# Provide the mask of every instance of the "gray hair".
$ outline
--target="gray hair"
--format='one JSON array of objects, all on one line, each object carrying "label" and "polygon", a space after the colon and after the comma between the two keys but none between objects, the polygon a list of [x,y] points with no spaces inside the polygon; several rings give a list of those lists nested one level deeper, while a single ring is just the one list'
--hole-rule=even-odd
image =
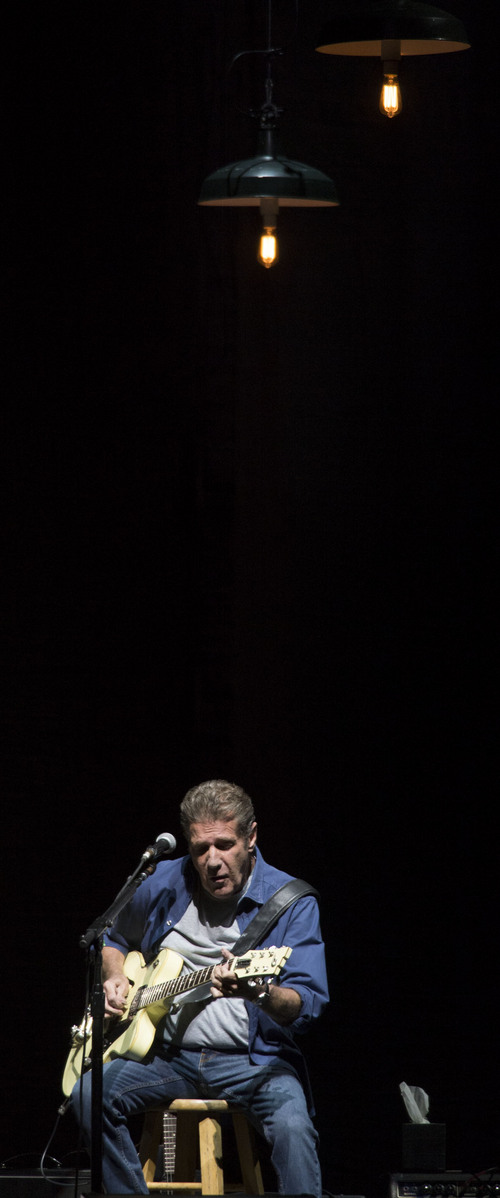
[{"label": "gray hair", "polygon": [[250,798],[240,786],[219,779],[209,781],[191,788],[183,798],[180,808],[180,819],[183,832],[188,842],[190,838],[190,828],[192,823],[220,820],[225,821],[236,820],[238,836],[249,837],[255,820],[253,804]]}]

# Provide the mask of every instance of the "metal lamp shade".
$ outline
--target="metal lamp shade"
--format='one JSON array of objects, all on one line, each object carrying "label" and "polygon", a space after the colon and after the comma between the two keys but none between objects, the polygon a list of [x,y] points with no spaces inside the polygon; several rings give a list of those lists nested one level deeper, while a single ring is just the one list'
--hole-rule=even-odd
[{"label": "metal lamp shade", "polygon": [[414,0],[377,0],[371,5],[354,1],[348,8],[334,7],[331,15],[323,24],[316,48],[320,53],[353,56],[381,56],[383,42],[399,41],[401,56],[432,54],[463,50],[470,46],[464,26],[460,20],[447,12]]},{"label": "metal lamp shade", "polygon": [[280,207],[321,207],[338,205],[339,201],[333,181],[323,173],[308,165],[279,156],[264,154],[259,157],[235,162],[218,169],[204,179],[198,203],[202,205],[223,206],[259,206],[262,199],[268,197],[278,200]]}]

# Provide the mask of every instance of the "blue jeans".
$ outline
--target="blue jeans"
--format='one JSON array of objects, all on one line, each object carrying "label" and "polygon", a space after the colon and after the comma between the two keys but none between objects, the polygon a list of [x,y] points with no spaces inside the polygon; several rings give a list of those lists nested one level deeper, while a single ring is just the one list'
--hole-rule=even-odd
[{"label": "blue jeans", "polygon": [[[140,1063],[118,1058],[103,1067],[103,1153],[102,1170],[103,1184],[109,1194],[148,1194],[137,1153],[127,1126],[128,1117],[143,1110],[158,1107],[176,1098],[222,1098],[241,1107],[248,1115],[250,1121],[271,1147],[271,1160],[277,1176],[279,1193],[310,1195],[321,1198],[321,1176],[317,1150],[317,1134],[308,1114],[303,1088],[290,1065],[277,1061],[263,1067],[252,1065],[248,1055],[182,1049],[170,1051],[168,1059],[157,1056]],[[83,1101],[80,1105],[80,1083],[76,1084],[73,1094],[73,1109],[89,1143],[91,1120],[91,1076],[89,1072],[83,1078]]]}]

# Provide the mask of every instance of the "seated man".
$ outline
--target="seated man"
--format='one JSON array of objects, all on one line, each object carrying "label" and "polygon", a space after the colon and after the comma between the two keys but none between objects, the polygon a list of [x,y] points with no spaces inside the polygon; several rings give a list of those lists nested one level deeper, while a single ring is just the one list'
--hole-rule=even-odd
[{"label": "seated man", "polygon": [[[293,1034],[305,1031],[329,1001],[317,902],[312,895],[300,898],[282,914],[261,946],[289,946],[292,950],[277,982],[253,987],[230,972],[231,949],[261,905],[291,877],[267,864],[256,847],[257,829],[252,801],[240,787],[220,780],[204,783],[190,790],[181,803],[181,824],[190,850],[187,857],[159,863],[153,876],[142,883],[105,938],[103,969],[107,1016],[122,1012],[129,985],[124,969],[126,953],[137,948],[149,959],[165,946],[182,956],[186,972],[213,965],[208,996],[186,1003],[160,1021],[152,1047],[143,1060],[113,1059],[103,1069],[103,1183],[108,1193],[148,1193],[137,1154],[126,1123],[130,1115],[184,1097],[222,1098],[241,1107],[269,1145],[280,1193],[322,1196],[321,1178],[309,1085],[304,1061]],[[91,1110],[89,1073],[83,1078],[83,1100],[80,1104],[80,1082],[73,1091],[73,1108],[90,1141]]]}]

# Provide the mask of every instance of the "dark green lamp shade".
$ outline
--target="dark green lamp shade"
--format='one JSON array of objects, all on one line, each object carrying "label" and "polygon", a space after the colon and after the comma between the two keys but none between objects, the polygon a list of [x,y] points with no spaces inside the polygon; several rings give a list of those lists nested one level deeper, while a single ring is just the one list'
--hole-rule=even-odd
[{"label": "dark green lamp shade", "polygon": [[290,160],[282,156],[263,156],[235,162],[218,169],[204,179],[198,201],[199,205],[226,206],[259,206],[262,199],[268,197],[277,199],[281,207],[325,207],[339,204],[335,186],[331,179],[320,171],[303,163]]},{"label": "dark green lamp shade", "polygon": [[316,48],[320,53],[357,56],[381,56],[383,42],[400,41],[400,55],[413,55],[432,54],[456,51],[468,48],[470,44],[463,23],[451,14],[427,4],[419,3],[414,0],[376,0],[370,5],[364,0],[352,0],[351,4],[332,4],[330,12],[321,29]]}]

